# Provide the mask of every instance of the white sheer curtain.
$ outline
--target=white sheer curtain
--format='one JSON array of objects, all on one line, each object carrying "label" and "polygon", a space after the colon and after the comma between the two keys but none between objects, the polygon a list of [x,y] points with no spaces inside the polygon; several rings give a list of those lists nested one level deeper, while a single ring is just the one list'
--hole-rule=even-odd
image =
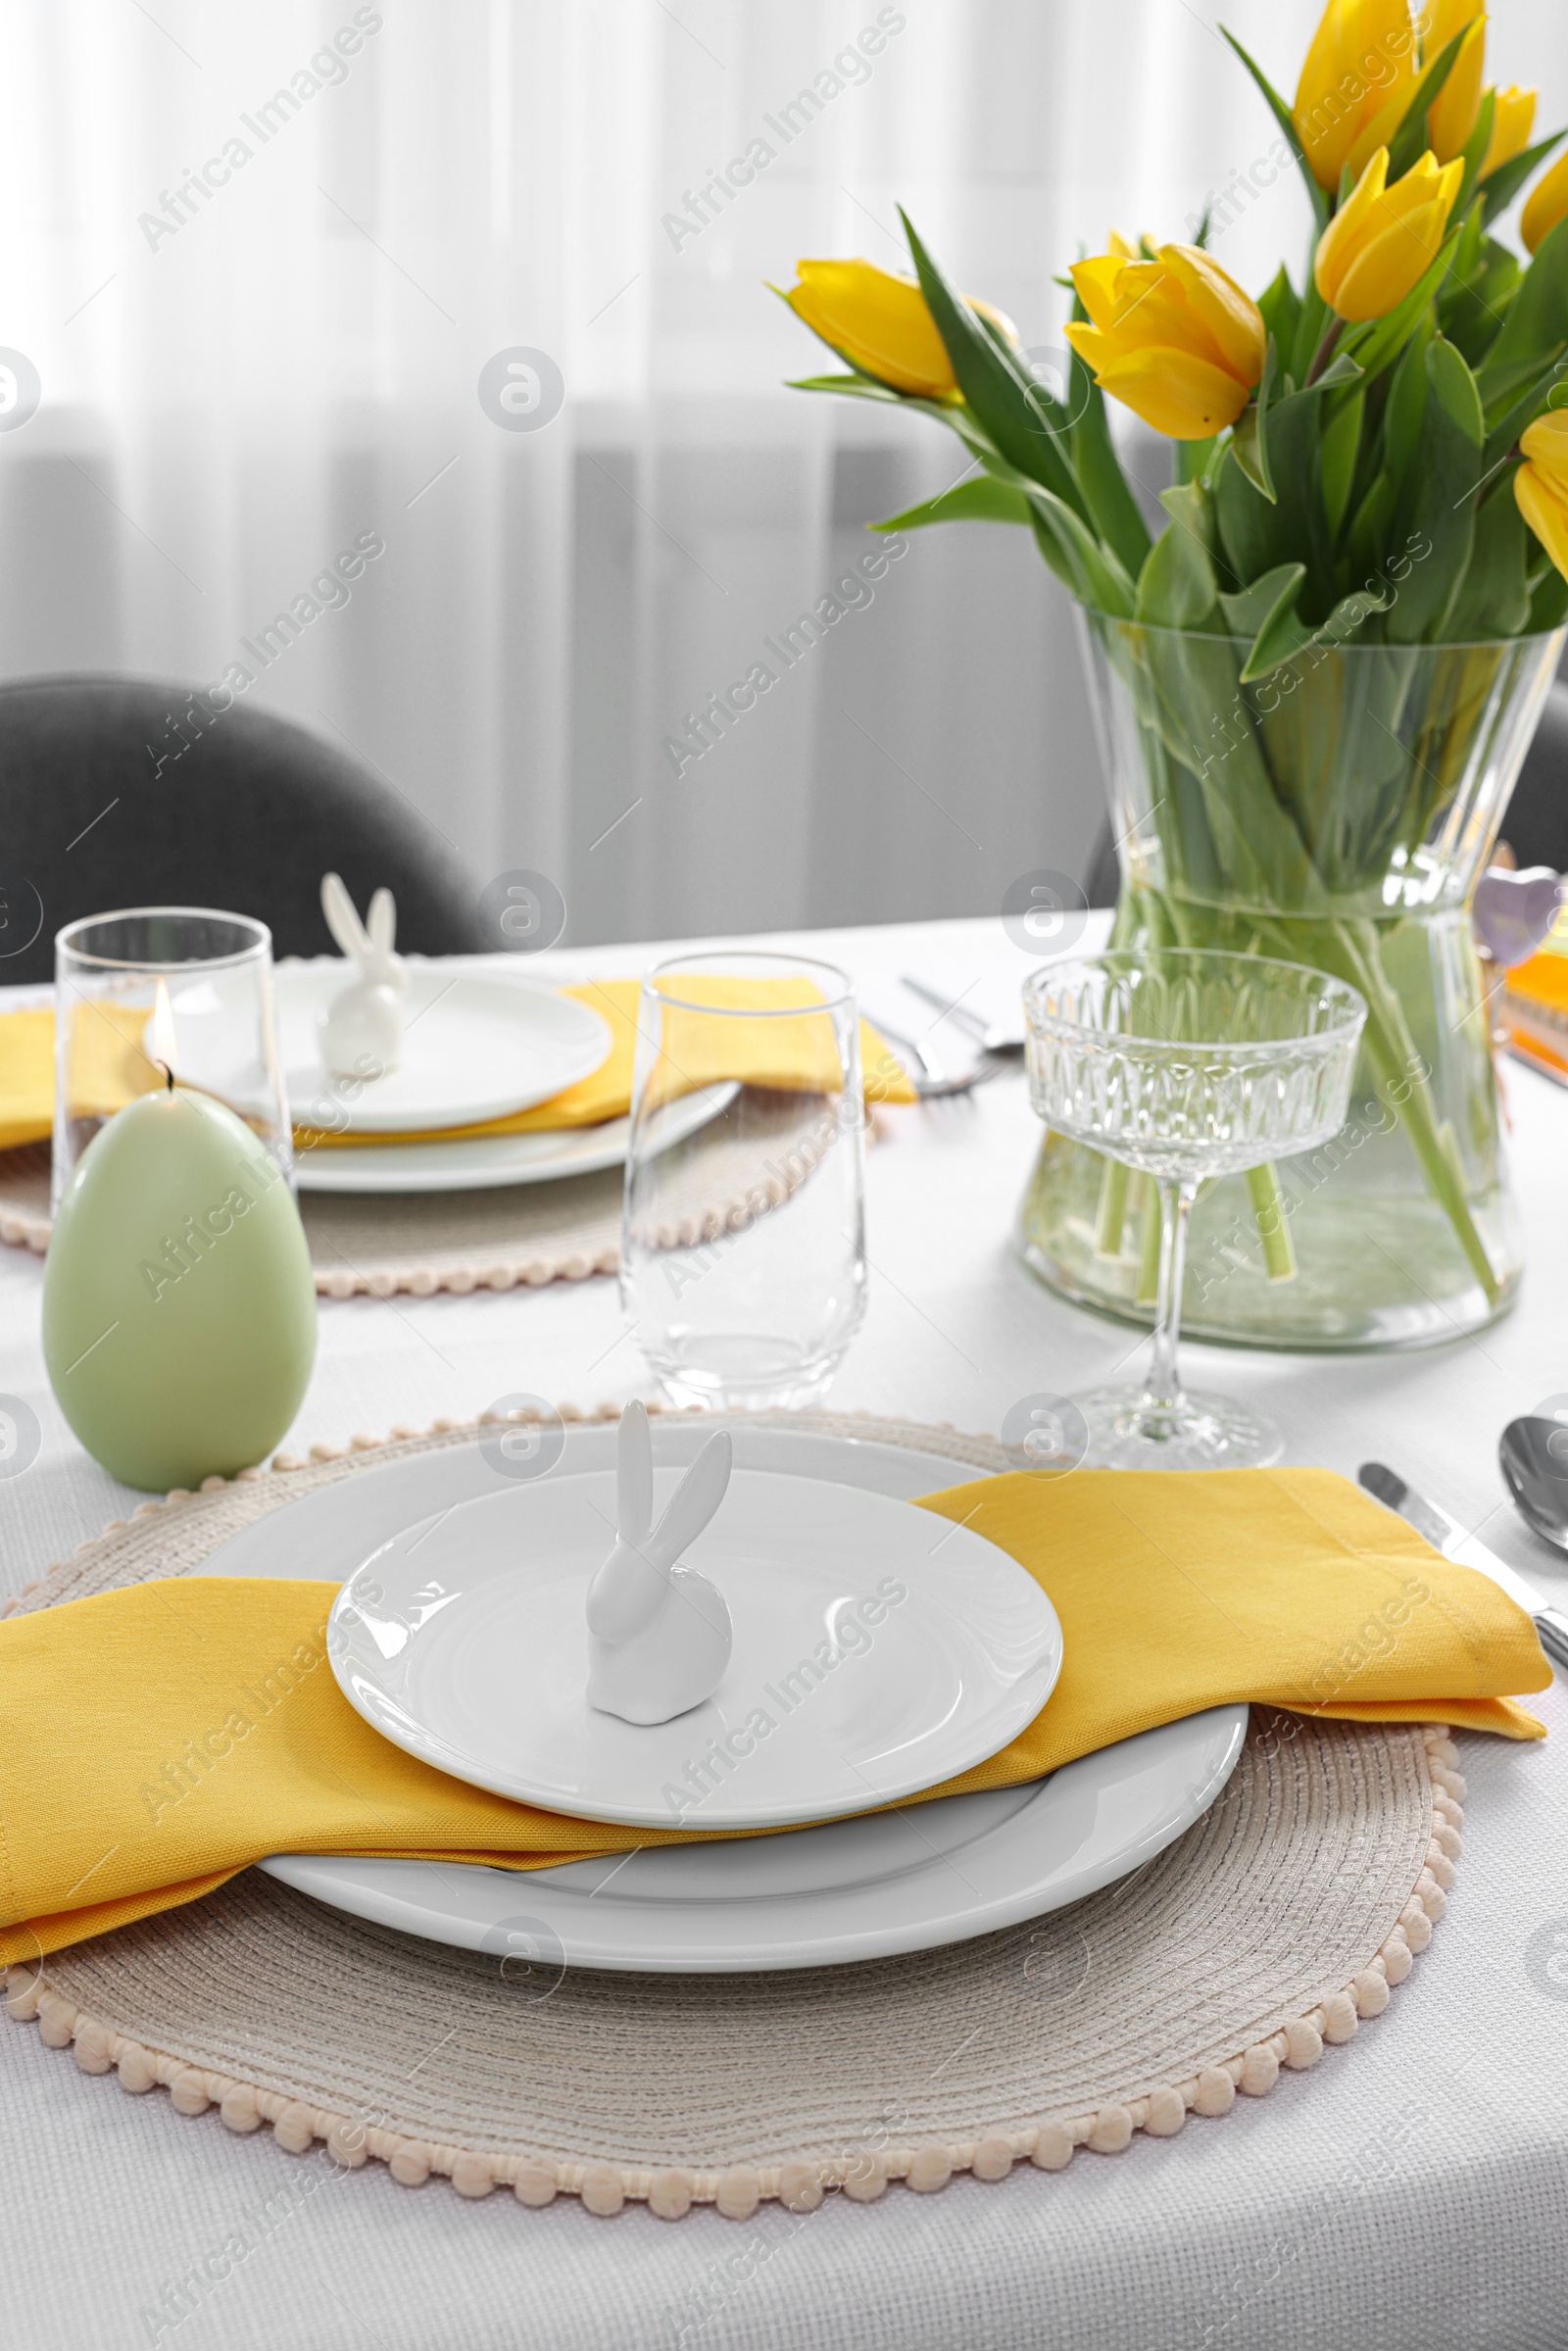
[{"label": "white sheer curtain", "polygon": [[[821,355],[767,292],[802,253],[857,252],[898,268],[897,200],[964,285],[1003,304],[1033,345],[1059,342],[1061,267],[1113,223],[1180,234],[1211,191],[1232,190],[1220,257],[1254,286],[1286,252],[1298,267],[1306,211],[1289,172],[1265,185],[1274,125],[1199,0],[383,0],[238,9],[220,0],[14,0],[0,23],[0,151],[9,249],[0,341],[38,370],[38,412],[0,439],[0,675],[108,667],[209,680],[245,665],[250,695],[349,742],[466,854],[478,885],[503,866],[533,865],[558,879],[575,939],[995,908],[1008,880],[1031,865],[1082,868],[1097,822],[1098,773],[1063,603],[1022,534],[973,526],[918,534],[878,578],[864,526],[958,471],[954,443],[934,425],[781,390]],[[842,618],[697,760],[665,749],[713,691],[743,677],[799,614],[841,582]],[[1491,26],[1493,77],[1542,83],[1544,122],[1568,112],[1568,62],[1559,0],[1501,0]],[[561,412],[539,429],[504,429],[478,397],[485,363],[518,349],[548,355],[564,385]],[[1226,20],[1289,86],[1309,36],[1315,0],[1231,0]],[[362,533],[382,542],[343,603],[311,583]]]}]

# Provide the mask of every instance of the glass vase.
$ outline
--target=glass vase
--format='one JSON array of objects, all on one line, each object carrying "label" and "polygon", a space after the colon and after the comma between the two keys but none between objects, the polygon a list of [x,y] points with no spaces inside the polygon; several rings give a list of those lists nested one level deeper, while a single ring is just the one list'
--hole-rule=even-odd
[{"label": "glass vase", "polygon": [[[1270,675],[1245,683],[1246,642],[1080,613],[1079,619],[1122,875],[1112,945],[1222,949],[1305,963],[1350,982],[1370,1009],[1344,1130],[1323,1148],[1206,1185],[1192,1213],[1182,1317],[1189,1335],[1275,1347],[1350,1349],[1414,1347],[1464,1336],[1507,1309],[1521,1280],[1522,1247],[1507,1173],[1485,991],[1468,911],[1568,632],[1473,644],[1403,646],[1315,640]],[[1018,1241],[1026,1262],[1061,1295],[1131,1320],[1152,1322],[1160,1228],[1152,1184],[1064,1136],[1047,1133],[1022,1204]]]}]

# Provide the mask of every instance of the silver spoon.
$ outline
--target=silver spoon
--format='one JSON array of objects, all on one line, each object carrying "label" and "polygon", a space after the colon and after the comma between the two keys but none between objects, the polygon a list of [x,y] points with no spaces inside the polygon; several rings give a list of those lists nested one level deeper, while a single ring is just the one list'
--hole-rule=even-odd
[{"label": "silver spoon", "polygon": [[1521,1515],[1536,1533],[1559,1550],[1568,1551],[1568,1422],[1527,1415],[1509,1422],[1499,1439],[1498,1453],[1502,1477]]}]

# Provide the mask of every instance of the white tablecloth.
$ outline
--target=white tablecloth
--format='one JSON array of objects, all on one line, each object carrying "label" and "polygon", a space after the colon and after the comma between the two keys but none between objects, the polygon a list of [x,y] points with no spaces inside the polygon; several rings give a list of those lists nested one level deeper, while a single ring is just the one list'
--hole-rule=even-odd
[{"label": "white tablecloth", "polygon": [[[162,2341],[189,2350],[629,2351],[687,2342],[709,2351],[840,2345],[855,2351],[949,2351],[1070,2344],[1078,2351],[1339,2351],[1353,2343],[1536,2351],[1568,2344],[1568,1993],[1540,1963],[1554,1921],[1568,1950],[1568,1709],[1561,1681],[1540,1701],[1556,1735],[1544,1748],[1466,1739],[1467,1846],[1446,1919],[1383,2017],[1266,2098],[1110,2159],[1080,2152],[1065,2175],[956,2182],[933,2198],[896,2187],[870,2208],[834,2200],[801,2220],[769,2207],[742,2226],[702,2211],[673,2226],[632,2208],[605,2223],[568,2198],[534,2214],[505,2195],[467,2204],[440,2181],[407,2191],[376,2165],[262,2211],[300,2170],[268,2136],[234,2138],[215,2115],[182,2120],[161,2092],[135,2099],[0,2017],[0,2340],[48,2351]],[[1019,1079],[1007,1076],[961,1102],[896,1112],[868,1162],[869,1314],[831,1400],[993,1432],[1015,1398],[1103,1380],[1128,1356],[1131,1333],[1056,1302],[1010,1253],[1012,1215],[1039,1137]],[[1568,1583],[1505,1503],[1494,1457],[1499,1428],[1568,1383],[1568,1095],[1510,1068],[1515,1156],[1532,1259],[1522,1305],[1480,1339],[1402,1358],[1290,1357],[1194,1348],[1192,1370],[1256,1399],[1288,1428],[1291,1457],[1348,1471],[1373,1451],[1442,1499],[1504,1557],[1564,1596]],[[519,1390],[588,1404],[647,1390],[610,1281],[503,1295],[322,1304],[319,1360],[292,1445],[477,1410]],[[46,1432],[40,1460],[0,1489],[0,1583],[15,1590],[133,1501],[81,1453],[61,1423],[41,1370],[38,1261],[0,1249],[0,1389],[30,1402]],[[846,963],[875,1003],[900,971],[923,968],[1011,991],[1028,965],[991,922],[828,933],[796,943]],[[147,2314],[164,2289],[241,2230],[255,2248],[179,2325]],[[635,969],[650,955],[628,949],[548,958],[555,973]]]}]

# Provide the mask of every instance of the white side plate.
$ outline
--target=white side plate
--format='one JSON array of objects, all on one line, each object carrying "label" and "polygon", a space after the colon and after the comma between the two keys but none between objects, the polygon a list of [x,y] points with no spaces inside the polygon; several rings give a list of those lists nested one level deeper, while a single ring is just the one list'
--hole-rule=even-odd
[{"label": "white side plate", "polygon": [[[912,1795],[985,1761],[1032,1723],[1061,1670],[1060,1623],[1040,1585],[1010,1555],[970,1530],[898,1500],[840,1482],[738,1466],[717,1515],[683,1557],[721,1589],[734,1624],[734,1652],[714,1696],[667,1723],[641,1727],[589,1707],[585,1603],[589,1585],[613,1540],[616,1484],[611,1471],[569,1473],[564,1465],[416,1522],[368,1553],[335,1598],[326,1630],[330,1665],[347,1698],[383,1737],[440,1770],[509,1797],[580,1818],[634,1826],[730,1831],[820,1822]],[[655,1519],[680,1483],[673,1466],[655,1469]]]},{"label": "white side plate", "polygon": [[[913,1807],[767,1837],[659,1848],[522,1874],[481,1866],[302,1855],[274,1856],[260,1865],[270,1875],[329,1905],[377,1924],[457,1946],[496,1953],[504,1977],[524,1997],[546,1997],[564,1967],[668,1972],[743,1972],[849,1963],[953,1943],[1040,1916],[1091,1893],[1152,1858],[1198,1819],[1220,1792],[1241,1755],[1249,1708],[1235,1704],[1163,1726],[1079,1759],[1044,1781],[1008,1789],[943,1798]],[[1052,1989],[1068,1988],[1078,1952],[1053,1938],[1038,1954]]]},{"label": "white side plate", "polygon": [[[528,1185],[598,1172],[624,1163],[630,1129],[630,1118],[621,1117],[581,1129],[489,1136],[428,1144],[390,1143],[363,1149],[318,1149],[296,1151],[294,1166],[299,1190],[322,1195],[419,1194]],[[702,1088],[670,1106],[665,1148],[691,1134],[724,1109],[741,1089],[733,1080]]]},{"label": "white side plate", "polygon": [[398,1069],[365,1086],[353,1101],[323,1067],[318,1048],[318,1017],[355,975],[342,958],[281,963],[275,973],[281,1057],[294,1122],[363,1132],[393,1133],[471,1124],[532,1107],[591,1074],[611,1053],[612,1037],[607,1021],[582,1003],[533,981],[508,975],[450,971],[439,961],[409,960],[402,1057]]}]

